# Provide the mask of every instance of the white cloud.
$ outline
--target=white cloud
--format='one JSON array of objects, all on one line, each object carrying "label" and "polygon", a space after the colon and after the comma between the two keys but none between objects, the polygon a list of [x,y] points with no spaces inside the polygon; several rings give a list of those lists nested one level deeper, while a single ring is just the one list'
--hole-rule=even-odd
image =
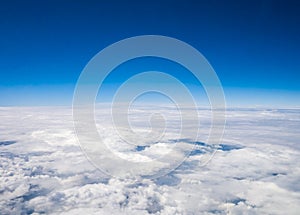
[{"label": "white cloud", "polygon": [[[130,178],[126,179],[110,178],[94,167],[87,159],[76,141],[76,137],[73,130],[71,110],[67,108],[54,108],[1,108],[0,115],[1,122],[0,129],[1,134],[0,145],[0,208],[1,214],[112,214],[297,214],[300,209],[300,165],[299,139],[300,115],[298,110],[261,110],[257,109],[229,110],[224,141],[211,161],[206,166],[201,166],[203,154],[211,152],[211,148],[205,144],[209,129],[205,126],[210,124],[207,110],[200,110],[199,115],[204,127],[200,136],[197,148],[183,164],[174,171],[163,177],[153,180],[142,178],[138,180]],[[104,120],[98,127],[105,137],[108,145],[118,153],[129,156],[134,159],[154,159],[162,154],[170,147],[174,139],[177,128],[170,128],[164,140],[155,144],[137,150],[136,146],[121,145],[116,143],[117,137]],[[175,153],[181,153],[191,146],[192,142],[187,137],[181,141],[181,147],[177,148]]]}]

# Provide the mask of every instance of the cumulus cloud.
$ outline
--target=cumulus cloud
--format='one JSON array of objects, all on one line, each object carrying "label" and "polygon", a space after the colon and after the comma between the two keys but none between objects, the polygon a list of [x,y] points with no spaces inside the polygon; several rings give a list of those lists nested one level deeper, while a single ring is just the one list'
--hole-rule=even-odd
[{"label": "cumulus cloud", "polygon": [[[175,127],[168,130],[164,140],[148,146],[141,144],[128,146],[121,143],[112,129],[106,122],[104,117],[98,126],[112,150],[135,159],[153,159],[164,154],[168,149],[174,147],[174,142],[181,142],[176,152],[183,153],[193,145],[192,151],[189,156],[178,168],[164,176],[154,179],[148,179],[144,177],[118,179],[104,174],[90,163],[78,144],[72,123],[71,108],[0,108],[0,123],[0,208],[1,214],[156,214],[297,214],[300,210],[300,166],[299,136],[300,118],[299,110],[248,109],[232,109],[227,112],[227,125],[222,145],[214,146],[206,144],[206,140],[209,129],[209,110],[199,110],[202,128],[201,135],[197,141],[191,140],[188,135],[180,140],[176,133],[179,129]],[[217,152],[206,166],[202,165],[203,156],[211,154],[216,148]],[[137,128],[144,124],[136,122]],[[169,114],[174,112],[167,110]]]}]

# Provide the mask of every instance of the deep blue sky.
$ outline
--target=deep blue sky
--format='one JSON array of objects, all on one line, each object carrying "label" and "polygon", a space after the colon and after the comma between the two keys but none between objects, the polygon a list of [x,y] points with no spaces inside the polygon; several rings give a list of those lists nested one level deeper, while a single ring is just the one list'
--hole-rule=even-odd
[{"label": "deep blue sky", "polygon": [[160,0],[145,1],[141,0],[121,1],[78,1],[65,0],[37,1],[13,1],[0,1],[0,105],[48,105],[71,104],[73,89],[80,73],[89,60],[100,50],[117,41],[128,37],[147,34],[158,34],[177,38],[186,42],[198,49],[209,61],[217,73],[224,87],[228,104],[237,106],[246,105],[300,106],[300,1],[269,0],[229,1],[190,1]]}]

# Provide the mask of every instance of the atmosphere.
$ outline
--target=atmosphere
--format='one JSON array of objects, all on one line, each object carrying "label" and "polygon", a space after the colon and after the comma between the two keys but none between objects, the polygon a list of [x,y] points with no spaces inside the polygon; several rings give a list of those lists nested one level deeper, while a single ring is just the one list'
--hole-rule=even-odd
[{"label": "atmosphere", "polygon": [[[7,106],[71,105],[74,89],[78,78],[85,66],[93,56],[106,47],[122,39],[140,35],[162,35],[175,38],[184,41],[201,52],[215,70],[222,84],[228,106],[263,106],[300,107],[300,63],[299,59],[300,53],[299,26],[300,16],[299,9],[300,5],[299,1],[271,1],[267,0],[253,1],[137,1],[133,0],[129,1],[33,1],[28,1],[2,1],[0,8],[0,52],[1,60],[0,69],[1,73],[0,84],[0,105]],[[162,61],[157,61],[155,66],[138,67],[144,71],[151,69],[165,69],[172,72],[180,71],[180,67],[164,67]],[[124,76],[115,75],[110,80],[104,81],[104,85],[114,82],[118,83]],[[189,86],[189,77],[179,79]]]},{"label": "atmosphere", "polygon": [[299,215],[300,207],[300,59],[300,1],[284,0],[5,0],[0,2],[0,201],[0,215],[37,215],[41,214],[58,215],[239,215]]}]

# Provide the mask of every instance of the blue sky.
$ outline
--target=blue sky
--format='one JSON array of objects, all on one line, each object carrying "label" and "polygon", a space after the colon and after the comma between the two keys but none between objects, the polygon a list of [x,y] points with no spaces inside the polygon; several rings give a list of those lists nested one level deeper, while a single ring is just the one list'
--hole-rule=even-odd
[{"label": "blue sky", "polygon": [[[173,37],[186,42],[198,49],[209,61],[217,73],[223,85],[228,105],[235,106],[265,106],[300,107],[300,38],[300,1],[271,1],[267,0],[259,1],[175,1],[167,0],[139,1],[135,0],[127,1],[73,1],[69,0],[57,1],[35,1],[1,1],[0,6],[0,106],[19,105],[71,105],[73,90],[79,75],[86,64],[94,55],[107,46],[124,38],[140,35],[155,34]],[[107,86],[121,82],[122,76],[116,75],[107,80]],[[176,70],[183,81],[193,85],[192,77],[181,75],[180,67]],[[150,70],[152,64],[135,62],[142,67]],[[162,61],[157,61],[156,68],[163,68],[167,63]]]}]

